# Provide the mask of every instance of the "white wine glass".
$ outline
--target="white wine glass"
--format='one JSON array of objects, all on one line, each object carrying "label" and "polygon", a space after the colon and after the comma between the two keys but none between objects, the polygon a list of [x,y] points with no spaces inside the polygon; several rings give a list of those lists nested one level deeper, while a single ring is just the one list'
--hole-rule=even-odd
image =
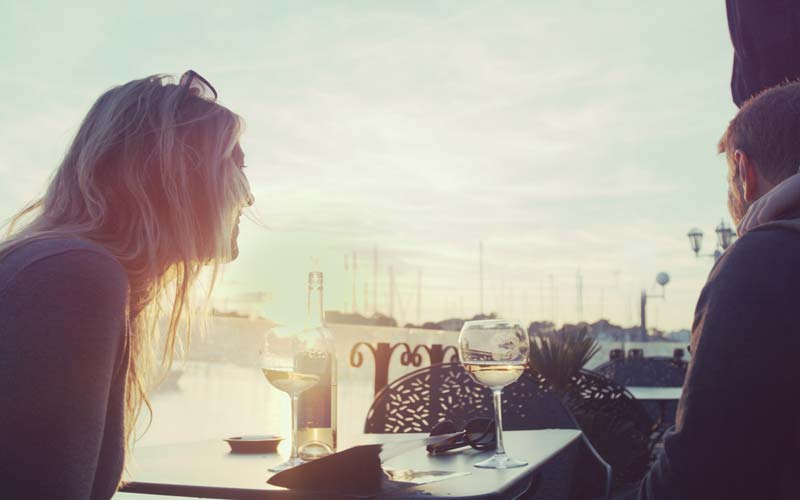
[{"label": "white wine glass", "polygon": [[530,346],[529,336],[519,322],[507,320],[466,321],[459,335],[459,357],[463,366],[475,381],[490,388],[493,394],[496,434],[496,448],[494,456],[473,465],[481,468],[504,469],[525,466],[527,462],[509,457],[506,453],[503,442],[502,415],[502,391],[504,387],[516,381],[523,373],[527,365]]},{"label": "white wine glass", "polygon": [[319,382],[329,363],[329,354],[328,342],[318,329],[284,327],[280,326],[269,330],[265,336],[260,355],[260,366],[265,377],[273,387],[289,395],[291,402],[291,419],[292,431],[290,456],[287,461],[269,469],[272,472],[279,472],[307,462],[298,454],[298,398],[301,393],[311,388]]}]

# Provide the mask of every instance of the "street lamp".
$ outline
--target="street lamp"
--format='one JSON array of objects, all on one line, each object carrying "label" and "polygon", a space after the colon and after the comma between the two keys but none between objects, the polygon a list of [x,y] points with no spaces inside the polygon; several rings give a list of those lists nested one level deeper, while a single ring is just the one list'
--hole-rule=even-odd
[{"label": "street lamp", "polygon": [[670,282],[670,276],[665,272],[661,272],[656,275],[656,282],[661,288],[660,293],[656,294],[648,294],[646,289],[642,289],[641,295],[640,310],[641,325],[640,328],[640,341],[647,341],[646,310],[647,298],[665,298],[665,286]]},{"label": "street lamp", "polygon": [[697,228],[692,228],[687,235],[689,239],[692,250],[697,257],[713,257],[716,262],[722,254],[732,243],[735,237],[734,233],[730,226],[726,225],[723,219],[715,229],[717,240],[717,245],[713,253],[709,254],[701,254],[700,251],[702,246],[703,232]]},{"label": "street lamp", "polygon": [[722,220],[715,230],[717,236],[718,242],[718,246],[722,248],[723,251],[727,249],[731,244],[733,242],[734,236],[733,230],[725,224],[724,220]]},{"label": "street lamp", "polygon": [[700,229],[696,228],[692,228],[689,232],[687,236],[689,237],[692,249],[696,255],[698,255],[702,245],[703,233]]}]

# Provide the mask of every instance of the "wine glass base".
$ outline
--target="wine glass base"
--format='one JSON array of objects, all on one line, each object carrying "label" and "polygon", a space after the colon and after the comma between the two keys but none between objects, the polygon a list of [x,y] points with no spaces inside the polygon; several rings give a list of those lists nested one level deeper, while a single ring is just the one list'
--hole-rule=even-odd
[{"label": "wine glass base", "polygon": [[282,463],[267,469],[271,472],[279,472],[290,469],[308,462],[300,458],[291,458],[286,461]]},{"label": "wine glass base", "polygon": [[520,467],[528,465],[528,462],[512,458],[506,455],[494,455],[488,459],[474,464],[475,467],[493,469],[507,469]]}]

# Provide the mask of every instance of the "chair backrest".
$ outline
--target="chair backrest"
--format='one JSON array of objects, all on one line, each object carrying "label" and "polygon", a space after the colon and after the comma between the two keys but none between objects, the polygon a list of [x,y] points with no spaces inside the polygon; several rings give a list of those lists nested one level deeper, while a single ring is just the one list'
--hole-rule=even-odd
[{"label": "chair backrest", "polygon": [[639,359],[616,359],[602,364],[594,368],[594,371],[624,386],[646,386],[669,387],[681,387],[684,381],[688,364],[684,361],[668,357],[648,357]]},{"label": "chair backrest", "polygon": [[589,370],[581,370],[574,379],[565,400],[567,406],[580,423],[580,415],[603,413],[633,424],[634,428],[645,435],[649,434],[652,425],[652,421],[646,410],[642,405],[625,387],[602,375]]},{"label": "chair backrest", "polygon": [[649,439],[653,421],[646,408],[627,391],[624,387],[601,375],[587,370],[581,370],[573,379],[572,384],[565,398],[565,402],[584,433],[597,451],[613,468],[614,483],[617,485],[640,480],[647,471],[650,459],[650,444]]},{"label": "chair backrest", "polygon": [[645,358],[644,357],[644,353],[643,349],[630,349],[628,352],[628,358],[632,360],[636,360]]},{"label": "chair backrest", "polygon": [[[365,433],[394,433],[429,432],[435,424],[444,420],[451,420],[459,429],[473,417],[493,417],[493,404],[490,390],[474,381],[459,363],[443,363],[419,369],[394,381],[378,393],[367,415],[365,426]],[[503,392],[503,425],[505,429],[514,430],[552,428],[579,428],[569,411],[555,394],[547,390],[541,378],[526,371],[517,382],[506,387]]]}]

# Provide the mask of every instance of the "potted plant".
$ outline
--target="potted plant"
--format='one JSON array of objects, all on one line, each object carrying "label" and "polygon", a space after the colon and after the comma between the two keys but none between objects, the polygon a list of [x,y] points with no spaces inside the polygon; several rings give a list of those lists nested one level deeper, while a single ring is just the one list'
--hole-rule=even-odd
[{"label": "potted plant", "polygon": [[597,340],[588,334],[588,330],[585,326],[576,330],[569,330],[565,328],[549,335],[540,334],[531,339],[530,360],[529,364],[532,371],[542,376],[548,383],[551,389],[562,395],[566,393],[573,382],[574,378],[592,357],[601,350]]}]

